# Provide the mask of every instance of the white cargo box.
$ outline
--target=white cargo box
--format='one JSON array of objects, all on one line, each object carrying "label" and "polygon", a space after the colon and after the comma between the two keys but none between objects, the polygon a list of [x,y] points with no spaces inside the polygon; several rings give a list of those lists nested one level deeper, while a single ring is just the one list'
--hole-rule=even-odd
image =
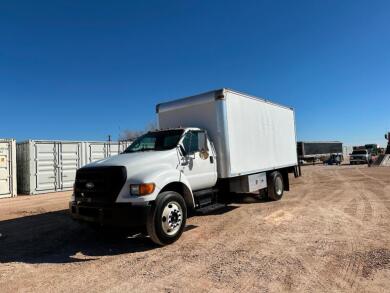
[{"label": "white cargo box", "polygon": [[197,127],[206,129],[217,151],[218,173],[219,178],[226,178],[255,173],[297,165],[296,138],[294,112],[292,108],[280,105],[267,100],[258,98],[228,89],[222,89],[170,102],[159,104],[157,109],[159,128],[190,127]]},{"label": "white cargo box", "polygon": [[16,167],[16,144],[14,139],[0,139],[0,198],[13,197],[17,195],[17,188]]}]

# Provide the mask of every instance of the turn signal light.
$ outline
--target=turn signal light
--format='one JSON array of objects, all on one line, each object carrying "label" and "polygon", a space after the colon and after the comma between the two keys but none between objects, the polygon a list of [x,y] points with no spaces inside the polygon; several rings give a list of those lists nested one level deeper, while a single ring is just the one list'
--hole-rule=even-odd
[{"label": "turn signal light", "polygon": [[142,196],[143,195],[147,195],[153,193],[155,189],[155,184],[153,183],[144,183],[142,184],[134,184],[130,185],[130,191],[132,195],[138,195]]}]

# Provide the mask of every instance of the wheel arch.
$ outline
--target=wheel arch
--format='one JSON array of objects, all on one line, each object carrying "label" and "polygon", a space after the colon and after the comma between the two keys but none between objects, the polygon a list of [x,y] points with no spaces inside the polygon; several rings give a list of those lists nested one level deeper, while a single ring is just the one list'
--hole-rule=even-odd
[{"label": "wheel arch", "polygon": [[180,194],[184,199],[188,208],[195,208],[195,204],[194,200],[193,195],[189,187],[184,183],[179,181],[174,181],[176,182],[171,182],[165,185],[160,191],[160,193],[167,191],[174,191]]}]

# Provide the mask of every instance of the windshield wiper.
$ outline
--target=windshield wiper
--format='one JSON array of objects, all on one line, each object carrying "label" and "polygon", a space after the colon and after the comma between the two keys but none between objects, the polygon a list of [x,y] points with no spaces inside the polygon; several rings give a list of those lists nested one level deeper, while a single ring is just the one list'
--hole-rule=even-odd
[{"label": "windshield wiper", "polygon": [[138,151],[147,151],[154,150],[154,148],[143,148]]},{"label": "windshield wiper", "polygon": [[140,148],[142,149],[134,150],[129,150],[128,153],[140,152],[147,151],[156,150],[153,148]]}]

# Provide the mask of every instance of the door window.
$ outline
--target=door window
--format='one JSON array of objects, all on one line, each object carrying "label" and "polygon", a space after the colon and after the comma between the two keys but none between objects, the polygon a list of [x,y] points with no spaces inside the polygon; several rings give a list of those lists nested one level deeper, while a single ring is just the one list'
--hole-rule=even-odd
[{"label": "door window", "polygon": [[198,146],[198,136],[199,132],[191,131],[189,131],[185,136],[185,137],[183,140],[183,146],[185,150],[188,154],[192,154],[198,151],[199,151]]}]

